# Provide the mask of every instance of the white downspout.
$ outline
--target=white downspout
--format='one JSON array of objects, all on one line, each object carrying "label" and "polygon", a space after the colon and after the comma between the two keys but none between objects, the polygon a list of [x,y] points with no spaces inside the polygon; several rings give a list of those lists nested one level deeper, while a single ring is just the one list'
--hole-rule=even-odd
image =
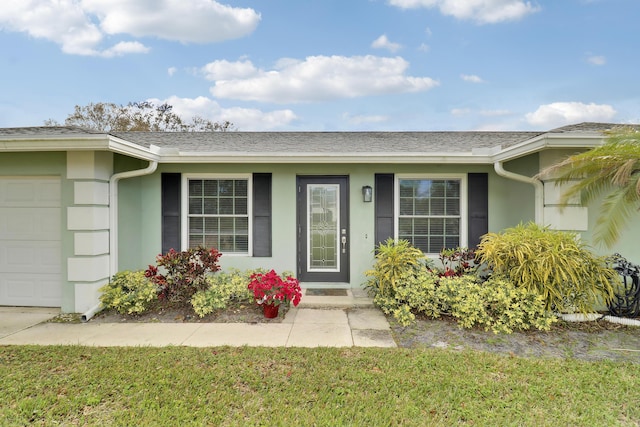
[{"label": "white downspout", "polygon": [[542,181],[523,175],[521,175],[505,170],[501,161],[494,162],[494,168],[497,174],[503,177],[517,181],[530,184],[534,186],[535,194],[534,198],[535,216],[535,223],[539,225],[544,225],[544,187]]},{"label": "white downspout", "polygon": [[[148,166],[143,169],[122,172],[112,175],[109,182],[109,231],[109,252],[110,256],[109,277],[110,278],[117,273],[118,265],[118,253],[117,249],[118,241],[118,184],[119,180],[147,175],[151,174],[157,170],[158,161],[150,161]],[[83,322],[87,321],[101,310],[101,304],[99,303],[80,316]]]}]

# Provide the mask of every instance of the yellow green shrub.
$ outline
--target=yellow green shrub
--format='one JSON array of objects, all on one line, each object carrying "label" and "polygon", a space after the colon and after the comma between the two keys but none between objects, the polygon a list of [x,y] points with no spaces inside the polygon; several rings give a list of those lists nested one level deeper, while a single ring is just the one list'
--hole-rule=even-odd
[{"label": "yellow green shrub", "polygon": [[113,309],[122,314],[134,314],[141,313],[147,310],[151,302],[157,298],[158,292],[156,285],[151,282],[145,275],[143,271],[123,271],[117,273],[113,276],[108,284],[100,288],[101,295],[100,300],[104,308]]},{"label": "yellow green shrub", "polygon": [[247,286],[250,281],[250,276],[258,270],[249,270],[242,272],[237,269],[231,269],[227,272],[218,272],[215,274],[207,277],[208,286],[206,290],[196,292],[191,299],[191,303],[194,311],[198,316],[203,317],[219,309],[223,309],[234,303],[250,303],[253,299],[253,295]]},{"label": "yellow green shrub", "polygon": [[461,276],[463,277],[442,278],[436,292],[436,299],[440,302],[442,310],[447,312],[457,319],[458,324],[462,327],[467,328],[478,326],[496,333],[511,333],[515,330],[527,330],[533,328],[541,330],[549,330],[551,326],[557,319],[550,311],[546,310],[544,297],[523,287],[519,287],[507,280],[493,277],[482,283],[472,276]]}]

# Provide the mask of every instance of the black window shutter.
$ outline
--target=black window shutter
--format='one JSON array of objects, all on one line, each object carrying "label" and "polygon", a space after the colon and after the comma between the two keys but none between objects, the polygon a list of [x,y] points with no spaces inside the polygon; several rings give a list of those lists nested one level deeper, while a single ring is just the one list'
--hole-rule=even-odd
[{"label": "black window shutter", "polygon": [[482,236],[488,232],[488,173],[468,173],[468,248],[475,248],[480,242]]},{"label": "black window shutter", "polygon": [[177,251],[181,250],[181,173],[161,173],[161,192],[162,228],[162,253],[165,254],[172,248]]},{"label": "black window shutter", "polygon": [[272,173],[253,173],[253,257],[268,257],[272,256],[272,185]]},{"label": "black window shutter", "polygon": [[394,237],[394,174],[375,174],[375,187],[374,191],[375,203],[375,237],[376,245]]}]

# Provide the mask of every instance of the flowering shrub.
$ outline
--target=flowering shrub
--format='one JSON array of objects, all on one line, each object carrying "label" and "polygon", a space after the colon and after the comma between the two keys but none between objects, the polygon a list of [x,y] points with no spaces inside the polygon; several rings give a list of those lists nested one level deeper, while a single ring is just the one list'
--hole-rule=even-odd
[{"label": "flowering shrub", "polygon": [[100,300],[104,307],[108,309],[111,308],[122,314],[128,314],[141,313],[146,311],[151,301],[157,298],[157,286],[146,277],[142,271],[133,272],[129,271],[123,271],[117,273],[113,276],[108,284],[100,288],[101,295]]},{"label": "flowering shrub", "polygon": [[[157,267],[150,264],[144,275],[159,287],[159,298],[175,302],[188,301],[197,291],[207,289],[208,285],[207,278],[207,273],[212,273],[219,270],[218,259],[222,254],[213,248],[209,249],[203,247],[200,247],[179,252],[172,249],[165,255],[158,255],[156,259]],[[158,267],[163,268],[166,274],[161,274]]]},{"label": "flowering shrub", "polygon": [[192,297],[191,302],[194,312],[201,317],[211,313],[215,310],[227,308],[229,305],[234,303],[239,304],[249,302],[253,299],[253,295],[247,287],[250,277],[257,270],[248,270],[242,273],[237,269],[231,269],[227,272],[220,272],[212,276],[207,277],[208,289],[196,292]]},{"label": "flowering shrub", "polygon": [[266,273],[255,273],[251,275],[248,287],[253,293],[255,301],[259,304],[269,304],[276,305],[293,303],[294,306],[297,306],[301,299],[302,293],[299,281],[290,275],[283,277],[279,275],[273,270]]}]

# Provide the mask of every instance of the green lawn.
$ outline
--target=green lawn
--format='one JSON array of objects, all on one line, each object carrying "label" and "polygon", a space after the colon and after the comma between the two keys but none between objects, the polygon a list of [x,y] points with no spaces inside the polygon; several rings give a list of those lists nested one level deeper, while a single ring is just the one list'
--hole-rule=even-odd
[{"label": "green lawn", "polygon": [[215,425],[262,425],[377,426],[482,425],[567,426],[639,425],[640,421],[640,365],[569,360],[524,359],[481,353],[438,350],[349,348],[343,349],[258,348],[108,348],[8,346],[0,348],[0,426],[42,425],[156,426]]}]

